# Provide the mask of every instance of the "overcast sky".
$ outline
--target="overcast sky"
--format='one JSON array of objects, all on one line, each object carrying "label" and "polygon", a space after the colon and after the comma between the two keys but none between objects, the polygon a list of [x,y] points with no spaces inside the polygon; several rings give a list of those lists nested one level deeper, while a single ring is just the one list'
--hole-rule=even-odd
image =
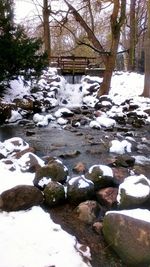
[{"label": "overcast sky", "polygon": [[36,12],[35,7],[31,0],[16,0],[15,3],[15,13],[16,19],[18,22],[23,20],[26,17],[32,17]]}]

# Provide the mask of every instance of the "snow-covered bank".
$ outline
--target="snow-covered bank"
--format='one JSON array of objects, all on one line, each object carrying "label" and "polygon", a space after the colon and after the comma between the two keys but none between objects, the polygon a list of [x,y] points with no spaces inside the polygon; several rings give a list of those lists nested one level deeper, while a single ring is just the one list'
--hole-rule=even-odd
[{"label": "snow-covered bank", "polygon": [[26,211],[12,212],[0,212],[0,234],[1,238],[0,247],[0,266],[5,267],[47,267],[51,266],[64,267],[90,267],[90,264],[84,262],[79,252],[75,248],[76,242],[76,238],[70,235],[66,232],[61,229],[60,225],[54,223],[51,219],[48,213],[44,212],[40,207],[35,207],[31,209]]},{"label": "snow-covered bank", "polygon": [[[62,105],[63,100],[67,100],[68,106],[79,106],[83,104],[82,101],[83,95],[86,95],[88,93],[89,85],[88,81],[90,80],[92,85],[94,84],[98,90],[99,85],[102,81],[102,78],[96,77],[85,76],[81,79],[81,83],[74,85],[67,83],[63,77],[57,75],[57,70],[54,68],[50,68],[47,73],[45,71],[38,84],[42,90],[47,89],[51,86],[54,90],[59,84],[60,90],[58,96],[58,101],[59,105]],[[139,74],[135,73],[123,72],[115,72],[112,77],[111,83],[110,94],[109,92],[110,97],[119,101],[118,104],[124,99],[135,97],[139,96],[142,92],[144,87],[144,75]],[[35,84],[29,84],[26,86],[24,86],[23,81],[20,79],[11,82],[11,88],[8,89],[2,99],[7,102],[12,102],[15,98],[19,97],[20,98],[26,95],[29,95],[31,87]],[[50,79],[59,80],[57,81],[53,81],[50,85]],[[47,80],[44,78],[47,77]],[[82,86],[82,91],[81,89]]]},{"label": "snow-covered bank", "polygon": [[[51,266],[64,267],[70,267],[70,262],[72,267],[90,267],[90,252],[87,246],[87,251],[83,251],[83,255],[87,258],[86,264],[81,256],[82,250],[79,252],[81,245],[77,241],[75,237],[62,230],[61,226],[53,222],[49,214],[44,211],[41,207],[36,206],[26,210],[12,212],[0,211],[0,234],[1,238],[0,247],[0,267],[47,267]],[[33,185],[33,181],[35,173],[28,171],[30,158],[28,157],[32,155],[39,165],[43,167],[44,163],[38,156],[31,153],[26,153],[18,159],[15,157],[16,153],[21,152],[25,149],[28,149],[28,144],[20,138],[12,138],[0,144],[0,154],[8,157],[0,160],[0,194],[18,185]],[[3,207],[3,199],[0,197],[0,207]],[[19,196],[16,196],[16,201]]]}]

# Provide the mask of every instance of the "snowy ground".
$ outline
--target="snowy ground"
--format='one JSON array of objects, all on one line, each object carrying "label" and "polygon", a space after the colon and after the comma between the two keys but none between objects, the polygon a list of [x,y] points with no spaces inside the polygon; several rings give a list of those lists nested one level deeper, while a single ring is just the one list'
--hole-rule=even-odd
[{"label": "snowy ground", "polygon": [[[80,246],[75,237],[62,230],[61,226],[53,222],[49,214],[45,212],[39,207],[34,207],[26,211],[12,212],[0,212],[0,235],[1,239],[0,246],[0,267],[47,267],[51,266],[64,267],[70,267],[70,262],[72,267],[84,267],[91,266],[89,262],[85,263],[79,251],[80,250]],[[0,178],[0,193],[15,186],[20,184],[33,185],[34,174],[30,173],[24,173],[20,171],[20,167],[24,165],[23,160],[20,165],[18,160],[14,160],[14,166],[17,171],[9,171],[4,163],[0,161],[0,169],[1,173]],[[90,252],[87,246],[86,258],[90,259]],[[11,145],[7,143],[5,147],[7,146],[7,151],[11,149]]]},{"label": "snowy ground", "polygon": [[[47,267],[51,266],[62,267],[85,267],[90,266],[90,263],[85,263],[79,252],[75,249],[76,239],[61,229],[60,225],[55,224],[51,219],[49,215],[43,211],[39,206],[26,211],[12,212],[0,212],[0,235],[1,239],[0,246],[0,267]],[[113,76],[111,85],[110,96],[119,104],[120,99],[124,98],[133,97],[137,98],[142,92],[144,81],[144,76],[134,73],[119,73]],[[1,175],[0,176],[1,192],[9,188],[18,184],[32,184],[33,174],[26,173],[22,173],[18,170],[12,172],[6,169],[2,163],[0,166]],[[77,86],[67,85],[62,93],[61,92],[60,98],[65,96],[69,101],[68,106],[76,105],[81,106],[83,94],[79,90],[80,85]],[[30,86],[24,87],[21,81],[13,81],[12,86],[13,90],[8,90],[7,95],[4,96],[4,101],[12,101],[15,97],[19,96],[19,97],[30,93]],[[141,219],[141,213],[139,209],[133,212],[138,218],[138,212]],[[87,258],[91,258],[89,254]]]}]

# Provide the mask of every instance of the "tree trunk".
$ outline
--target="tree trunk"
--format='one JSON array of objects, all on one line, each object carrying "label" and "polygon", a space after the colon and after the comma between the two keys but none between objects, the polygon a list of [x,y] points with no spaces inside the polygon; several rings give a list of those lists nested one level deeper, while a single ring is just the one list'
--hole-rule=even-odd
[{"label": "tree trunk", "polygon": [[150,97],[150,1],[147,1],[148,18],[148,23],[147,32],[145,38],[145,75],[144,86],[144,90],[142,95],[145,97]]},{"label": "tree trunk", "polygon": [[[112,37],[110,53],[107,57],[107,61],[105,67],[106,67],[104,75],[103,81],[97,95],[99,97],[102,95],[107,94],[109,93],[111,80],[112,74],[115,68],[116,59],[117,53],[120,37],[121,28],[124,22],[125,18],[126,4],[126,0],[122,0],[121,3],[121,9],[120,6],[120,1],[118,0],[114,0],[114,3],[113,12],[111,16],[111,31]],[[120,12],[120,16],[118,19],[118,15]]]},{"label": "tree trunk", "polygon": [[103,81],[101,85],[100,90],[98,92],[98,97],[102,96],[100,95],[108,94],[109,92],[111,80],[113,72],[115,68],[116,58],[117,52],[120,36],[120,34],[118,34],[118,35],[113,41],[112,49],[111,50],[111,54],[108,56],[107,61],[105,68],[106,68],[105,71]]},{"label": "tree trunk", "polygon": [[51,55],[51,48],[50,33],[49,18],[48,0],[43,0],[43,18],[44,34],[44,38],[45,52],[47,53],[48,57],[49,59]]},{"label": "tree trunk", "polygon": [[131,0],[130,3],[130,40],[129,57],[129,63],[128,70],[130,71],[134,71],[135,69],[135,54],[136,38],[136,23],[135,14],[136,0]]}]

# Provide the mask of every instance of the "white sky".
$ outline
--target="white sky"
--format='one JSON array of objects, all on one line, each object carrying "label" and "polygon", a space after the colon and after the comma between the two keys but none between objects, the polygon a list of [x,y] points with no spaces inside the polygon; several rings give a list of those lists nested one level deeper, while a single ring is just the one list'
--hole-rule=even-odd
[{"label": "white sky", "polygon": [[29,17],[31,18],[36,12],[35,6],[34,5],[31,0],[16,0],[15,3],[15,10],[16,20],[19,22],[23,20],[24,18]]}]

